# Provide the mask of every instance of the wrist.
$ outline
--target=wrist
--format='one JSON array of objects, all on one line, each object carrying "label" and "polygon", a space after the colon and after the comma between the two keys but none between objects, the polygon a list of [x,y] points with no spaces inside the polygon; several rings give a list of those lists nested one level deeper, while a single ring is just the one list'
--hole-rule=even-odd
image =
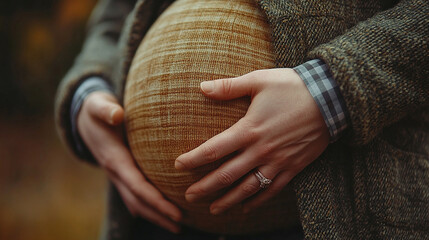
[{"label": "wrist", "polygon": [[76,152],[79,157],[87,159],[93,159],[90,152],[87,148],[82,139],[80,135],[77,127],[78,119],[77,119],[80,112],[83,104],[86,98],[92,93],[98,91],[107,92],[113,94],[113,91],[111,87],[106,81],[99,77],[90,77],[82,82],[75,92],[73,96],[71,105],[70,110],[70,118],[73,141],[75,145],[77,152]]},{"label": "wrist", "polygon": [[347,109],[345,105],[345,102],[340,92],[338,85],[332,76],[326,64],[322,60],[316,59],[307,62],[294,68],[294,69],[300,76],[317,105],[320,112],[329,131],[330,137],[330,142],[334,142],[339,139],[342,134],[348,126]]}]

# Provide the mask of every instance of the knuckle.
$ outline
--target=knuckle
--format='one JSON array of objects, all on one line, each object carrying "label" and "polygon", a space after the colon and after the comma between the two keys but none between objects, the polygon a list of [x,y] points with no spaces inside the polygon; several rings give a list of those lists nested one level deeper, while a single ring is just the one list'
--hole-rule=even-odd
[{"label": "knuckle", "polygon": [[216,172],[216,178],[219,183],[223,186],[227,186],[231,185],[234,181],[233,182],[233,178],[231,174],[225,171],[220,171]]},{"label": "knuckle", "polygon": [[221,88],[223,92],[224,93],[228,95],[229,94],[232,92],[232,87],[233,83],[231,82],[234,80],[230,79],[225,79],[221,81]]},{"label": "knuckle", "polygon": [[258,191],[259,190],[259,186],[252,184],[245,184],[245,185],[241,187],[241,191],[247,196],[252,195]]},{"label": "knuckle", "polygon": [[275,149],[275,145],[270,143],[265,143],[260,146],[257,151],[257,155],[261,157],[268,157]]},{"label": "knuckle", "polygon": [[217,152],[215,148],[210,145],[209,145],[205,144],[207,145],[202,145],[201,149],[202,153],[204,159],[211,161],[213,161],[217,160]]},{"label": "knuckle", "polygon": [[181,160],[181,162],[186,168],[191,169],[198,167],[197,161],[199,160],[191,159],[187,160],[189,161],[183,162]]},{"label": "knuckle", "polygon": [[238,126],[240,126],[240,127],[237,132],[239,133],[244,140],[244,142],[249,144],[252,143],[256,142],[259,139],[260,135],[256,128],[254,123],[249,120],[245,118],[243,118]]},{"label": "knuckle", "polygon": [[260,80],[258,79],[261,79],[265,74],[265,70],[257,70],[250,72],[248,75],[248,76],[249,81],[256,82]]}]

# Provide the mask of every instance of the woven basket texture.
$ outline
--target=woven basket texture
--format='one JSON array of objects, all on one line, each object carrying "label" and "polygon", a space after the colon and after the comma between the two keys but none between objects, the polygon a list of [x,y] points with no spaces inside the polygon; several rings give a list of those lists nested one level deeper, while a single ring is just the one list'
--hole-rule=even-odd
[{"label": "woven basket texture", "polygon": [[194,0],[178,0],[158,18],[141,43],[133,60],[125,88],[124,100],[127,135],[132,154],[146,177],[171,201],[181,208],[184,214],[184,223],[198,229],[214,233],[245,234],[268,231],[281,228],[286,228],[298,222],[294,193],[288,188],[258,209],[248,214],[243,214],[239,205],[221,216],[214,216],[209,213],[209,204],[224,192],[219,192],[204,201],[197,203],[187,203],[184,197],[185,190],[192,184],[233,156],[226,157],[220,161],[189,171],[177,171],[174,167],[174,161],[179,155],[192,149],[231,126],[244,116],[250,103],[250,99],[246,97],[230,101],[216,101],[208,99],[201,92],[199,86],[201,81],[239,76],[257,69],[273,68],[275,59],[271,42],[269,26],[265,17],[253,0],[212,0],[208,1]]}]

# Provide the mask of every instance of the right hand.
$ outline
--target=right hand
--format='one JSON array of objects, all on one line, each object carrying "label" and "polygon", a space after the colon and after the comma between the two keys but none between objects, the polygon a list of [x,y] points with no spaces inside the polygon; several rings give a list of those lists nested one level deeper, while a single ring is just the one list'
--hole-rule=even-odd
[{"label": "right hand", "polygon": [[124,116],[124,110],[118,103],[115,97],[111,94],[103,92],[93,92],[87,96],[83,104],[77,120],[77,127],[81,137],[99,164],[106,172],[109,178],[116,187],[129,211],[134,216],[138,215],[174,233],[178,233],[180,229],[178,222],[182,217],[179,209],[170,202],[166,200],[160,192],[152,185],[147,181],[136,165],[129,150],[124,143],[121,128]]}]

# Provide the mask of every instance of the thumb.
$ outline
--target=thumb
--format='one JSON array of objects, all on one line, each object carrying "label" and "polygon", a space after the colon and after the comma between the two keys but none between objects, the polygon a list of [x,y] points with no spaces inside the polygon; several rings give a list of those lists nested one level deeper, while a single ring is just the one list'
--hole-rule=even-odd
[{"label": "thumb", "polygon": [[124,114],[124,110],[119,104],[115,97],[111,94],[102,92],[94,92],[87,97],[86,101],[88,101],[88,105],[90,113],[93,117],[97,118],[106,123],[115,126],[120,124],[123,122]]},{"label": "thumb", "polygon": [[248,95],[253,95],[254,90],[255,86],[255,81],[252,81],[252,78],[249,78],[248,74],[239,77],[233,78],[220,79],[211,81],[205,81],[200,84],[201,89],[204,94],[208,97],[213,99],[222,100],[226,100],[233,99]]}]

